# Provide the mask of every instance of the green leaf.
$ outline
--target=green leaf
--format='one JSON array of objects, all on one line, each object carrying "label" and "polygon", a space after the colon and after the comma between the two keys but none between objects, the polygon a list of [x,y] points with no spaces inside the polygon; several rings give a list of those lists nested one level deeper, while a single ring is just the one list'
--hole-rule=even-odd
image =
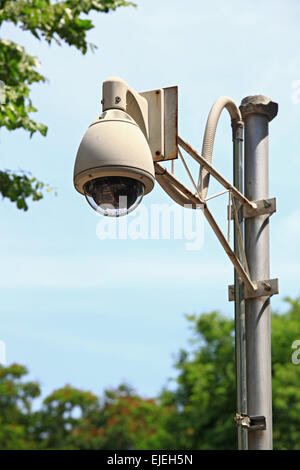
[{"label": "green leaf", "polygon": [[[29,32],[37,39],[44,40],[50,44],[54,41],[58,44],[65,43],[76,48],[84,54],[88,51],[88,45],[93,52],[97,46],[93,44],[89,44],[87,40],[87,32],[94,27],[91,20],[82,16],[94,12],[108,12],[122,6],[136,6],[132,3],[121,0],[69,0],[61,1],[39,0],[0,0],[0,24],[10,22],[24,30]],[[32,119],[31,114],[37,111],[30,98],[31,85],[46,81],[45,77],[39,73],[40,62],[37,58],[27,53],[22,46],[7,39],[0,39],[0,80],[6,89],[1,88],[0,111],[0,128],[4,127],[10,131],[22,129],[28,132],[31,138],[37,131],[43,136],[47,135],[47,126]],[[35,201],[42,199],[42,193],[31,187],[25,177],[4,171],[0,173],[0,193],[5,197],[16,203],[17,207],[22,210],[27,210],[26,198],[31,197]]]},{"label": "green leaf", "polygon": [[8,198],[10,201],[15,202],[18,209],[26,211],[28,210],[28,206],[26,201],[31,198],[33,201],[37,201],[43,198],[43,194],[41,190],[45,187],[48,192],[52,189],[47,186],[42,182],[36,180],[36,178],[29,178],[29,173],[22,172],[19,174],[14,173],[8,170],[0,171],[0,192],[3,198]]}]

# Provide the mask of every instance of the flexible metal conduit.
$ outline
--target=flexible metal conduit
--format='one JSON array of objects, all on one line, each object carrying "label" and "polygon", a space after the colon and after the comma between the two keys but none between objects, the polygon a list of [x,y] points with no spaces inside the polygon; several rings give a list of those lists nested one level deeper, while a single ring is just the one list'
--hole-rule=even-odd
[{"label": "flexible metal conduit", "polygon": [[[213,149],[217,125],[222,111],[226,108],[230,115],[232,122],[236,122],[242,121],[242,117],[240,111],[238,107],[231,98],[225,96],[217,99],[213,105],[209,114],[207,121],[203,140],[202,151],[202,155],[211,165],[212,159]],[[205,200],[207,194],[210,174],[206,169],[201,166],[200,168],[199,175],[198,186],[201,194],[201,198]]]}]

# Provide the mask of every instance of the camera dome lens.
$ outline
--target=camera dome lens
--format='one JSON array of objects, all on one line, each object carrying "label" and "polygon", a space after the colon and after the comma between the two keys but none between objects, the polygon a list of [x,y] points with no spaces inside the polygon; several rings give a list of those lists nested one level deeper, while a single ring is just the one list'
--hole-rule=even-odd
[{"label": "camera dome lens", "polygon": [[93,179],[84,184],[84,190],[86,198],[91,207],[99,213],[106,216],[119,217],[127,214],[136,208],[141,201],[143,196],[145,187],[142,183],[132,178],[120,176],[110,176]]}]

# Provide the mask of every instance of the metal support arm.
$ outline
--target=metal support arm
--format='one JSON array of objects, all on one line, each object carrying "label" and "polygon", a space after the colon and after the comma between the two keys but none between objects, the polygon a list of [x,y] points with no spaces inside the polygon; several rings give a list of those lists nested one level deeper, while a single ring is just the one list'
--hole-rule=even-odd
[{"label": "metal support arm", "polygon": [[256,286],[252,282],[249,276],[227,241],[217,223],[208,208],[206,203],[200,199],[198,195],[193,194],[190,190],[183,185],[178,179],[159,164],[155,162],[155,170],[157,175],[159,175],[159,182],[163,188],[169,194],[171,198],[178,202],[168,190],[165,183],[168,183],[170,189],[176,189],[190,201],[190,205],[203,207],[204,214],[209,223],[235,268],[238,274],[242,279],[248,291],[254,294],[256,290]]},{"label": "metal support arm", "polygon": [[256,209],[256,203],[250,201],[238,190],[229,182],[211,165],[195,150],[186,142],[182,138],[178,136],[178,144],[190,155],[200,164],[206,169],[207,169],[210,174],[215,177],[215,179],[227,189],[231,191],[234,196],[245,206],[248,206],[250,210],[252,209]]},{"label": "metal support arm", "polygon": [[[271,285],[271,289],[269,285],[270,280],[264,280],[252,281],[247,270],[247,266],[243,266],[241,262],[227,241],[217,223],[208,208],[206,202],[199,197],[199,194],[195,194],[184,185],[171,173],[166,168],[155,162],[156,179],[168,195],[177,203],[185,207],[196,209],[202,207],[205,216],[235,268],[237,273],[245,284],[245,291],[248,298],[254,298],[264,296],[270,296],[278,293],[278,284],[276,279]],[[200,155],[186,142],[182,138],[178,137],[178,142],[180,146],[200,164],[211,174],[228,190],[236,197],[242,205],[245,213],[249,214],[250,217],[258,211],[262,210],[260,201],[250,201],[234,186],[221,175]],[[230,286],[229,295],[229,299],[233,300],[234,296],[232,286]],[[275,212],[273,206],[269,213]]]}]

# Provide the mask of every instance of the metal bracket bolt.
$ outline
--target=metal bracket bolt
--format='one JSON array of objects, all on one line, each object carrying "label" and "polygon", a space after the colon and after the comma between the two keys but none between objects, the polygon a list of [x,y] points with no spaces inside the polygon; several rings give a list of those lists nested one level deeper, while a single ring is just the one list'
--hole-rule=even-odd
[{"label": "metal bracket bolt", "polygon": [[251,417],[244,413],[236,413],[234,420],[235,420],[237,426],[241,426],[242,428],[247,429],[250,431],[262,430],[266,430],[266,418],[263,416],[253,416]]}]

